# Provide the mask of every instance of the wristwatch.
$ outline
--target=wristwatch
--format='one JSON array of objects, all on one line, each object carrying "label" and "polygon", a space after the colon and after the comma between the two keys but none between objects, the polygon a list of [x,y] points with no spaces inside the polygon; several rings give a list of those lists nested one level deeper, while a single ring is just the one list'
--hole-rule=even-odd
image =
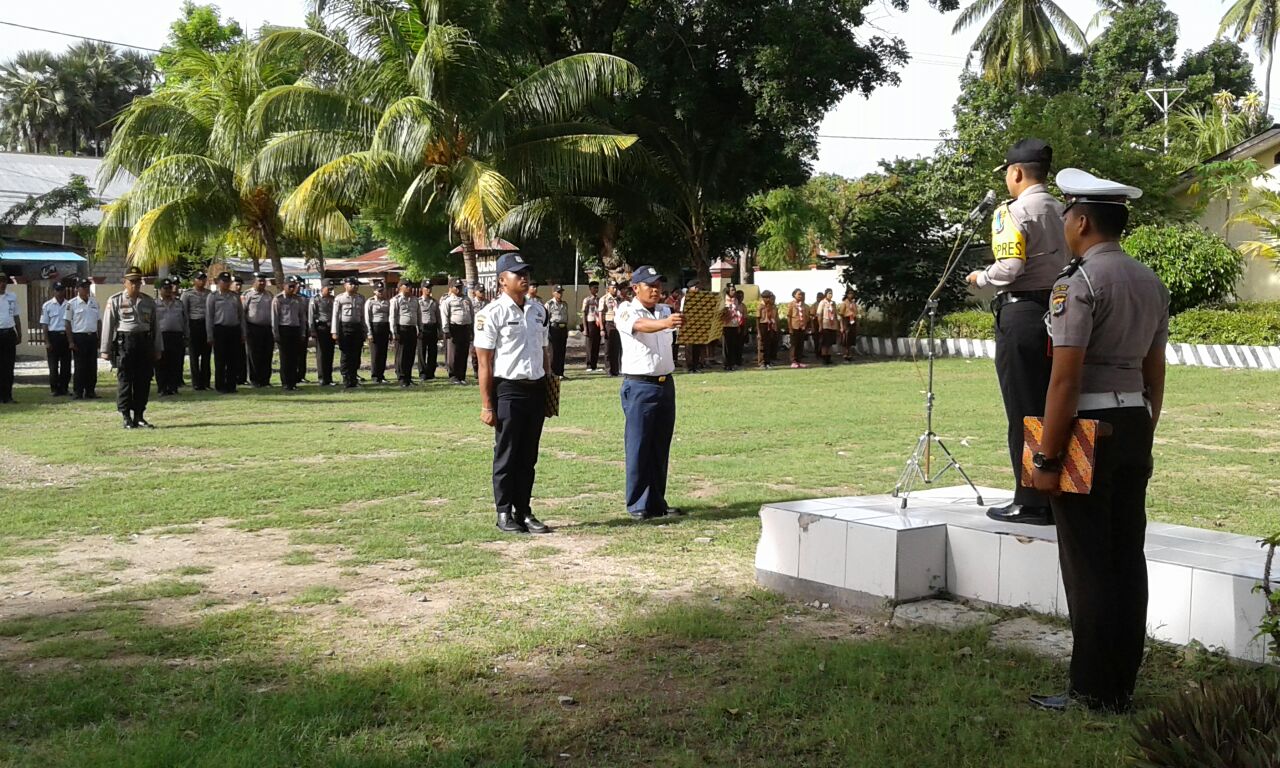
[{"label": "wristwatch", "polygon": [[1060,459],[1055,457],[1051,458],[1040,452],[1034,452],[1032,458],[1032,463],[1035,468],[1042,471],[1053,473],[1062,471],[1062,464]]}]

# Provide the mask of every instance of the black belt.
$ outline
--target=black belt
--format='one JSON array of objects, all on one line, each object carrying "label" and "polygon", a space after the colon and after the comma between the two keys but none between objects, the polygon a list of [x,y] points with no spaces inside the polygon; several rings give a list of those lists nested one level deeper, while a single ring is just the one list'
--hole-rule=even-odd
[{"label": "black belt", "polygon": [[524,386],[534,386],[543,384],[545,377],[534,380],[535,379],[509,379],[498,377],[494,377],[495,381],[501,384],[503,383]]},{"label": "black belt", "polygon": [[1038,290],[1036,291],[1010,291],[998,294],[995,299],[997,306],[1024,301],[1028,301],[1046,305],[1049,303],[1051,292],[1050,290]]},{"label": "black belt", "polygon": [[549,325],[556,328],[567,328],[569,324],[561,322],[553,322]]},{"label": "black belt", "polygon": [[664,384],[673,378],[671,374],[659,376],[651,376],[627,374],[623,374],[624,380],[632,380],[655,384]]}]

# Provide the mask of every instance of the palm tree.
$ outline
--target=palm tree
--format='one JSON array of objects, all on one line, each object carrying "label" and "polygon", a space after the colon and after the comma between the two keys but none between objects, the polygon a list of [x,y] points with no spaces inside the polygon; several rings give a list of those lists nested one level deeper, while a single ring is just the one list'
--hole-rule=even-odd
[{"label": "palm tree", "polygon": [[6,138],[5,143],[27,152],[39,152],[49,150],[56,141],[58,116],[65,109],[65,96],[58,82],[55,69],[56,58],[46,51],[21,52],[11,61],[0,67],[0,125]]},{"label": "palm tree", "polygon": [[1271,98],[1271,80],[1277,37],[1280,32],[1280,0],[1235,0],[1223,16],[1218,32],[1219,36],[1229,33],[1237,42],[1242,43],[1249,38],[1254,38],[1258,54],[1266,62],[1266,72],[1262,110],[1263,116],[1268,115]]},{"label": "palm tree", "polygon": [[975,0],[957,19],[952,32],[956,34],[987,19],[971,47],[970,60],[976,53],[981,60],[984,77],[995,82],[1011,79],[1021,85],[1032,82],[1048,69],[1066,62],[1067,48],[1064,40],[1083,49],[1087,44],[1084,34],[1073,20],[1052,0]]},{"label": "palm tree", "polygon": [[335,26],[333,32],[299,29],[277,32],[262,42],[262,54],[291,50],[328,75],[324,81],[312,79],[274,89],[255,107],[254,128],[271,137],[257,157],[254,173],[260,178],[287,177],[310,171],[281,205],[282,218],[293,231],[313,242],[345,241],[353,235],[347,217],[357,211],[402,227],[446,226],[462,243],[466,280],[477,281],[475,244],[521,201],[561,190],[574,191],[604,177],[635,139],[584,117],[593,103],[632,90],[639,80],[635,67],[620,58],[602,54],[580,54],[555,61],[505,87],[498,57],[482,48],[467,30],[442,20],[434,1],[416,0],[387,4],[350,0],[333,0],[315,4]]},{"label": "palm tree", "polygon": [[1108,22],[1114,18],[1116,14],[1123,10],[1134,6],[1138,0],[1097,0],[1099,9],[1092,17],[1085,31],[1086,37],[1096,29],[1100,29]]},{"label": "palm tree", "polygon": [[1280,193],[1264,188],[1255,188],[1251,194],[1252,204],[1241,213],[1231,219],[1229,223],[1242,223],[1252,226],[1257,232],[1256,238],[1236,246],[1240,252],[1248,257],[1269,259],[1280,270]]},{"label": "palm tree", "polygon": [[273,88],[287,85],[296,76],[287,69],[259,59],[251,47],[243,44],[229,52],[213,54],[197,49],[184,49],[174,66],[181,76],[177,85],[135,100],[123,114],[100,173],[106,182],[128,172],[138,178],[132,189],[106,208],[99,234],[99,249],[126,244],[131,263],[145,270],[175,263],[184,248],[219,240],[256,260],[270,261],[279,285],[284,280],[279,248],[283,231],[279,215],[280,183],[253,175],[254,158],[264,139],[250,130],[250,113],[255,101]]}]

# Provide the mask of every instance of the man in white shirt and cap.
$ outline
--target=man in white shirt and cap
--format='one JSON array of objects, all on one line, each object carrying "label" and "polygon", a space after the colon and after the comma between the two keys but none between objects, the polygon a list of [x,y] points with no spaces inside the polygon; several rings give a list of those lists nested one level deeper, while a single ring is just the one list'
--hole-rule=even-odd
[{"label": "man in white shirt and cap", "polygon": [[45,329],[47,363],[49,372],[49,385],[53,396],[67,396],[70,382],[72,357],[68,340],[65,331],[66,287],[62,281],[53,283],[54,296],[43,303],[39,322]]},{"label": "man in white shirt and cap", "polygon": [[15,402],[12,396],[16,358],[16,350],[21,341],[22,331],[20,314],[16,295],[6,289],[12,279],[5,273],[0,271],[0,404]]},{"label": "man in white shirt and cap", "polygon": [[684,513],[668,505],[666,495],[669,456],[676,415],[673,348],[675,331],[683,326],[683,316],[661,301],[663,276],[649,265],[634,270],[631,281],[636,298],[619,306],[614,320],[621,342],[622,406],[625,417],[626,493],[627,512],[635,519],[644,520]]},{"label": "man in white shirt and cap", "polygon": [[545,310],[542,303],[527,299],[530,266],[519,253],[507,253],[498,260],[499,296],[476,313],[474,345],[478,361],[477,372],[482,401],[481,421],[496,430],[492,478],[498,529],[510,533],[549,533],[551,529],[539,521],[530,508],[540,441],[546,414],[546,376],[550,366],[550,345]]},{"label": "man in white shirt and cap", "polygon": [[[1145,555],[1146,491],[1153,469],[1153,441],[1163,404],[1170,293],[1151,269],[1128,256],[1119,243],[1129,218],[1128,203],[1143,195],[1140,189],[1065,168],[1056,179],[1068,201],[1064,221],[1065,240],[1074,258],[1053,284],[1047,318],[1053,343],[1053,358],[1040,449],[1032,455],[1034,488],[1049,495],[1057,528],[1060,565],[1074,637],[1069,688],[1065,694],[1032,697],[1032,702],[1045,709],[1062,710],[1073,700],[1095,710],[1128,712],[1145,646],[1148,587]],[[1076,416],[1110,426],[1110,435],[1098,441],[1091,494],[1062,493],[1064,475],[1074,482],[1079,475],[1079,464],[1066,454]]]}]

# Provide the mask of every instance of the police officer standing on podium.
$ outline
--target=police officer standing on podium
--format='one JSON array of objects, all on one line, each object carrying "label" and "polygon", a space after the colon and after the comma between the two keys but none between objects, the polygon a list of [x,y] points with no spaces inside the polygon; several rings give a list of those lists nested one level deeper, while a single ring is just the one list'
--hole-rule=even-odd
[{"label": "police officer standing on podium", "polygon": [[155,365],[163,355],[164,343],[159,327],[155,301],[149,296],[141,292],[142,274],[131,268],[124,276],[125,290],[112,296],[108,301],[103,318],[103,330],[100,349],[103,359],[111,359],[114,344],[117,370],[117,407],[122,416],[124,429],[153,428],[144,416],[148,403]]},{"label": "police officer standing on podium", "polygon": [[497,299],[487,304],[475,317],[475,346],[479,362],[478,375],[482,401],[481,421],[495,430],[493,470],[493,487],[499,531],[512,533],[549,533],[551,529],[537,519],[530,507],[540,440],[546,415],[546,379],[550,365],[550,350],[545,310],[542,303],[527,299],[530,265],[517,253],[507,253],[498,260],[499,292]]},{"label": "police officer standing on podium", "polygon": [[1069,260],[1062,227],[1063,205],[1045,188],[1053,157],[1052,148],[1039,139],[1025,139],[1015,144],[1006,155],[1006,163],[996,170],[1005,174],[1006,188],[1015,199],[996,208],[991,232],[995,264],[969,274],[968,282],[978,287],[994,286],[998,292],[993,305],[996,318],[996,369],[1007,418],[1007,438],[1016,491],[1012,505],[988,510],[988,516],[999,521],[1039,525],[1054,524],[1047,496],[1031,488],[1018,487],[1024,440],[1024,416],[1043,416],[1050,369],[1049,342],[1044,320],[1055,278]]},{"label": "police officer standing on podium", "polygon": [[[1128,221],[1128,202],[1141,197],[1141,190],[1073,169],[1064,169],[1056,180],[1066,196],[1065,237],[1074,258],[1053,285],[1049,314],[1054,351],[1042,439],[1042,452],[1033,455],[1035,488],[1049,493],[1057,525],[1060,565],[1074,637],[1069,689],[1065,695],[1031,697],[1034,705],[1060,711],[1073,699],[1095,710],[1129,711],[1145,644],[1148,591],[1145,553],[1146,491],[1153,469],[1152,443],[1163,405],[1170,294],[1151,269],[1131,258],[1118,243]],[[1057,494],[1072,425],[1077,416],[1110,424],[1111,434],[1098,439],[1093,488],[1091,494]]]},{"label": "police officer standing on podium", "polygon": [[674,331],[683,325],[683,315],[660,301],[663,278],[651,265],[635,269],[631,279],[636,299],[620,305],[616,317],[616,327],[621,339],[622,406],[625,417],[626,503],[628,513],[637,520],[684,514],[680,509],[669,507],[665,498],[671,441],[673,437],[676,412],[674,370]]}]

